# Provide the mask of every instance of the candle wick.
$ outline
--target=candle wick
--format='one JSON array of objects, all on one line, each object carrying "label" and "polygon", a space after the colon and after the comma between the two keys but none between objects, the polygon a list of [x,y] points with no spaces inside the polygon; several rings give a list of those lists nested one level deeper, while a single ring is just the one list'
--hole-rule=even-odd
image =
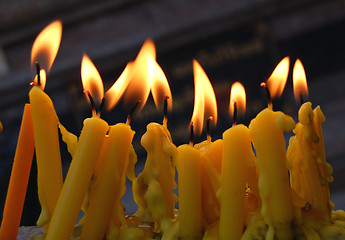
[{"label": "candle wick", "polygon": [[88,98],[89,98],[92,109],[92,116],[97,116],[97,114],[93,98],[92,99],[91,93],[87,90],[83,91],[85,92],[86,95],[87,93]]},{"label": "candle wick", "polygon": [[100,117],[101,115],[102,110],[104,105],[105,99],[104,97],[103,97],[99,108],[97,116]]},{"label": "candle wick", "polygon": [[273,108],[271,96],[268,88],[266,83],[264,82],[263,82],[259,85],[264,88],[266,96],[267,102],[267,104],[268,108],[272,110]]},{"label": "candle wick", "polygon": [[237,123],[237,110],[238,112],[237,107],[237,103],[238,102],[234,101],[234,105],[233,116],[233,122],[232,126],[235,126]]},{"label": "candle wick", "polygon": [[207,120],[207,126],[206,124],[207,128],[207,142],[210,143],[211,143],[210,127],[210,122],[213,121],[213,117],[211,115]]},{"label": "candle wick", "polygon": [[190,127],[190,138],[189,145],[193,146],[194,140],[194,129],[193,122],[191,122]]},{"label": "candle wick", "polygon": [[129,125],[132,119],[132,117],[139,104],[140,102],[141,104],[141,100],[138,100],[132,108],[129,114],[128,113],[126,124]]},{"label": "candle wick", "polygon": [[163,110],[164,112],[163,125],[166,126],[167,126],[167,119],[168,121],[167,113],[168,109],[167,111],[168,106],[168,102],[169,96],[166,95],[164,101],[164,106]]},{"label": "candle wick", "polygon": [[304,101],[303,95],[301,91],[299,91],[299,95],[300,105],[303,105]]},{"label": "candle wick", "polygon": [[40,73],[40,69],[41,71],[40,65],[38,61],[36,61],[35,64],[36,68],[37,80],[37,86],[40,86],[41,84]]}]

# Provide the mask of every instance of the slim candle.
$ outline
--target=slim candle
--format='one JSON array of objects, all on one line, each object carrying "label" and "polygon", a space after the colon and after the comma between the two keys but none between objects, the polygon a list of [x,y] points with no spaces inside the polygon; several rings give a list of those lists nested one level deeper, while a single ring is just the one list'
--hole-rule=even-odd
[{"label": "slim candle", "polygon": [[4,208],[2,221],[0,231],[0,240],[13,240],[17,239],[18,230],[20,223],[29,177],[34,151],[34,142],[32,121],[30,104],[25,104],[23,116],[18,139],[16,151],[15,155],[9,184]]},{"label": "slim candle", "polygon": [[181,239],[202,239],[202,220],[201,187],[201,163],[203,156],[202,152],[191,145],[184,144],[177,148],[176,165],[177,163],[178,179],[179,203],[179,224],[180,228],[179,230]]},{"label": "slim candle", "polygon": [[113,211],[114,205],[121,205],[122,192],[120,190],[126,181],[126,174],[129,161],[129,154],[132,140],[135,133],[131,128],[129,124],[118,123],[117,125],[111,126],[109,132],[104,141],[101,152],[97,161],[94,173],[95,180],[91,187],[86,218],[81,235],[81,239],[87,240],[88,239],[92,240],[103,239],[110,222]]},{"label": "slim candle", "polygon": [[[38,177],[38,194],[42,209],[41,214],[36,225],[43,225],[48,223],[52,215],[63,184],[59,141],[58,128],[58,119],[52,102],[48,95],[43,91],[46,81],[46,73],[48,73],[58,51],[61,39],[62,29],[62,25],[61,21],[54,21],[43,30],[37,37],[33,45],[31,55],[31,64],[36,63],[37,73],[33,88],[29,93],[29,97],[31,105],[36,158],[37,163]],[[43,67],[45,68],[41,70],[38,64],[38,59]],[[39,59],[43,56],[47,56],[43,60]]]},{"label": "slim candle", "polygon": [[[221,184],[221,204],[219,224],[219,235],[220,239],[224,240],[228,239],[237,240],[241,239],[244,227],[245,213],[245,203],[247,179],[247,173],[248,163],[252,153],[251,146],[251,139],[249,129],[245,126],[241,124],[236,126],[236,120],[233,126],[223,133],[223,146]],[[237,119],[237,107],[239,104],[240,110],[244,111],[246,103],[244,86],[237,82],[232,85],[230,99],[230,105],[234,105],[233,115],[234,119]]]},{"label": "slim candle", "polygon": [[[54,239],[58,240],[65,239],[69,239],[72,233],[80,211],[82,203],[90,183],[94,169],[95,164],[97,160],[107,132],[109,129],[109,125],[99,117],[95,110],[95,106],[93,104],[92,95],[102,99],[103,97],[103,85],[102,80],[97,70],[89,58],[84,54],[81,67],[81,74],[84,88],[88,94],[93,110],[93,116],[84,120],[84,124],[76,151],[74,155],[64,183],[63,187],[50,223],[46,238],[51,240]],[[89,88],[92,92],[88,92]],[[90,86],[97,86],[93,88]]]}]

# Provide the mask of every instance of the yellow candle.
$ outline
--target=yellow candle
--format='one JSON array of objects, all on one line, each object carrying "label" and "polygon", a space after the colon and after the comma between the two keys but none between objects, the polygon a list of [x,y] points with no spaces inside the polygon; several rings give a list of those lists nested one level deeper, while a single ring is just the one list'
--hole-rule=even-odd
[{"label": "yellow candle", "polygon": [[220,175],[222,159],[222,151],[223,147],[222,144],[223,140],[220,139],[214,142],[211,142],[211,137],[208,135],[208,139],[198,144],[195,144],[194,148],[198,149],[204,153],[201,163],[202,187],[202,211],[203,221],[206,227],[219,219],[220,211],[220,203],[218,198],[220,187]]},{"label": "yellow candle", "polygon": [[113,209],[115,205],[121,206],[121,202],[120,202],[122,195],[120,190],[126,183],[126,174],[129,161],[129,154],[132,140],[135,133],[128,124],[120,123],[110,127],[109,133],[106,137],[94,171],[94,182],[91,187],[88,207],[85,221],[81,235],[81,239],[91,239],[89,240],[103,239],[104,237],[113,213]]},{"label": "yellow candle", "polygon": [[161,187],[164,195],[162,196],[166,203],[168,215],[164,217],[173,218],[174,216],[175,203],[177,202],[177,198],[173,191],[176,187],[175,176],[175,166],[172,160],[176,153],[176,148],[172,141],[170,134],[166,126],[156,123],[150,123],[147,127],[147,132],[142,136],[141,143],[147,152],[147,158],[143,172],[137,177],[133,183],[133,196],[135,201],[138,205],[138,212],[135,214],[143,219],[150,219],[152,216],[152,209],[148,208],[147,202],[145,198],[150,196],[145,196],[147,188],[150,184],[152,180],[156,180]]},{"label": "yellow candle", "polygon": [[179,229],[181,239],[202,239],[202,214],[201,191],[201,162],[203,157],[203,153],[199,150],[190,145],[185,144],[177,147],[177,153],[176,160],[178,175],[179,204],[179,221],[180,231]]},{"label": "yellow candle", "polygon": [[24,110],[18,141],[9,184],[4,208],[2,221],[0,231],[0,240],[13,240],[17,239],[18,229],[20,222],[25,198],[34,151],[34,142],[32,122],[31,111],[30,104],[26,104]]},{"label": "yellow candle", "polygon": [[291,222],[293,218],[293,210],[290,192],[290,188],[288,175],[285,143],[283,131],[289,132],[293,129],[295,124],[292,118],[280,112],[274,112],[270,109],[266,108],[257,115],[251,122],[249,126],[250,131],[254,140],[253,144],[256,152],[257,161],[259,173],[259,188],[262,205],[261,213],[269,227],[267,235],[271,237],[275,236],[275,239],[293,239],[293,234],[291,228]]},{"label": "yellow candle", "polygon": [[245,205],[245,198],[247,179],[246,173],[248,161],[250,157],[251,150],[251,146],[249,130],[247,127],[241,124],[232,127],[223,133],[223,156],[222,163],[221,186],[221,204],[219,226],[219,237],[224,240],[228,239],[237,240],[241,239],[244,225]]},{"label": "yellow candle", "polygon": [[58,240],[65,239],[69,239],[72,233],[73,229],[78,217],[83,200],[89,186],[95,164],[99,154],[107,132],[109,128],[108,124],[103,120],[95,116],[91,118],[85,119],[83,129],[81,133],[77,149],[75,154],[72,159],[71,165],[68,172],[55,210],[50,223],[46,238],[51,240],[54,239]]},{"label": "yellow candle", "polygon": [[[48,95],[38,86],[34,86],[29,93],[29,97],[31,105],[33,128],[35,143],[35,147],[38,175],[38,181],[39,195],[42,208],[41,216],[37,224],[42,225],[48,222],[54,211],[56,203],[60,194],[63,182],[58,131],[58,119],[52,102]],[[46,205],[47,209],[43,209]]]},{"label": "yellow candle", "polygon": [[300,122],[296,124],[296,126],[294,130],[295,136],[290,138],[289,146],[287,152],[287,157],[292,166],[290,172],[291,176],[290,178],[292,187],[298,195],[311,204],[311,210],[321,213],[322,218],[323,217],[329,218],[328,205],[329,198],[328,194],[324,194],[327,187],[324,183],[324,179],[320,171],[322,167],[318,161],[318,159],[322,160],[322,156],[319,156],[315,150],[316,145],[320,140],[314,128],[314,114],[310,102],[306,102],[301,107],[298,114]]}]

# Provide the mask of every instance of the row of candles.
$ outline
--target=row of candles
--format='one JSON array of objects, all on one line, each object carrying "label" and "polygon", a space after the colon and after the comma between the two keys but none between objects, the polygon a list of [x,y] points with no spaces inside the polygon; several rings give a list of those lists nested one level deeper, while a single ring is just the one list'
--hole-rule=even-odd
[{"label": "row of candles", "polygon": [[[90,59],[84,54],[81,66],[81,76],[85,93],[92,107],[92,117],[85,119],[83,128],[79,137],[68,132],[59,121],[52,102],[48,95],[43,91],[48,73],[58,51],[62,32],[62,22],[56,21],[45,28],[35,40],[32,51],[32,63],[38,70],[29,95],[30,103],[25,106],[0,232],[0,240],[16,239],[33,155],[35,150],[38,170],[38,194],[42,209],[37,224],[45,227],[46,239],[70,239],[81,209],[84,213],[81,239],[114,239],[132,234],[135,239],[146,239],[148,232],[139,227],[132,228],[133,223],[155,223],[151,232],[160,232],[163,239],[201,239],[204,234],[204,239],[240,239],[246,233],[251,240],[255,234],[249,231],[260,218],[268,225],[267,239],[293,239],[292,221],[303,222],[305,211],[312,218],[330,222],[332,207],[328,185],[332,180],[332,169],[325,159],[321,124],[326,120],[320,108],[312,109],[310,102],[303,103],[299,111],[299,123],[295,125],[294,119],[283,113],[274,111],[270,99],[282,93],[288,76],[289,58],[284,58],[278,65],[267,82],[263,84],[268,96],[268,107],[259,113],[251,122],[249,127],[236,123],[236,116],[244,112],[246,103],[244,88],[239,82],[233,84],[230,96],[230,112],[234,119],[234,125],[223,133],[223,139],[212,142],[209,133],[206,141],[194,145],[192,137],[190,143],[175,147],[167,127],[167,118],[165,113],[163,124],[151,123],[147,126],[147,132],[142,136],[141,143],[148,153],[144,169],[136,178],[134,171],[137,156],[131,142],[135,133],[131,128],[129,115],[127,122],[110,126],[99,116],[103,108],[112,109],[122,96],[128,101],[134,96],[137,108],[142,109],[151,91],[156,105],[160,106],[164,103],[165,112],[172,109],[172,98],[167,79],[155,58],[155,48],[151,39],[145,42],[135,61],[129,63],[114,85],[104,95],[101,77]],[[195,103],[191,123],[191,134],[202,131],[205,118],[215,124],[217,120],[217,105],[212,86],[201,66],[194,60]],[[129,220],[124,217],[124,207],[120,202],[126,190],[126,177],[133,181],[133,197],[138,206],[137,212]],[[297,99],[303,99],[307,94],[305,73],[301,62],[297,60],[292,73]],[[72,157],[72,161],[65,180],[63,182],[59,141],[59,129]],[[291,138],[287,152],[283,133],[292,131],[296,134]],[[178,198],[172,191],[176,188],[175,175],[175,165],[178,173]],[[174,207],[177,201],[179,205],[178,215]],[[42,70],[37,62],[46,64]],[[44,61],[38,59],[45,54]]]}]

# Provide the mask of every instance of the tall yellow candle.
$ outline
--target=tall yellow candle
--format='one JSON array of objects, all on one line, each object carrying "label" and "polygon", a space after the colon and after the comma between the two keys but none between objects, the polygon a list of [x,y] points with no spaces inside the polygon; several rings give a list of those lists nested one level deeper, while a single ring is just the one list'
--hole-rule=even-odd
[{"label": "tall yellow candle", "polygon": [[[52,102],[48,95],[43,92],[46,81],[46,73],[48,73],[54,61],[59,48],[62,32],[62,25],[61,21],[57,20],[48,25],[37,37],[33,45],[31,53],[31,62],[33,65],[36,61],[37,75],[34,83],[35,85],[29,93],[29,97],[31,105],[36,157],[38,174],[38,194],[42,209],[41,214],[37,222],[38,225],[43,225],[49,222],[49,219],[52,215],[63,184],[60,151],[58,131],[58,119]],[[44,66],[41,71],[38,64]]]},{"label": "tall yellow candle", "polygon": [[179,208],[179,221],[180,231],[179,229],[181,239],[202,239],[202,220],[201,189],[201,162],[203,157],[203,153],[199,150],[190,145],[185,144],[177,147],[177,153],[176,160],[178,175]]},{"label": "tall yellow candle", "polygon": [[106,134],[109,128],[108,124],[103,120],[98,117],[94,117],[85,119],[83,129],[81,133],[77,149],[75,155],[74,155],[68,172],[62,190],[49,226],[46,239],[54,240],[69,239],[71,235],[78,217],[84,197],[86,193],[90,183],[95,164],[99,154]]},{"label": "tall yellow candle", "polygon": [[[53,213],[59,196],[61,191],[63,182],[58,131],[58,119],[52,102],[48,95],[42,91],[42,89],[38,86],[34,86],[29,93],[29,97],[31,105],[33,128],[35,143],[35,147],[38,175],[39,195],[42,208],[41,216],[37,224],[42,225],[48,222]],[[45,205],[48,209],[43,209]]]},{"label": "tall yellow candle", "polygon": [[251,139],[249,129],[243,125],[236,125],[238,110],[244,113],[246,102],[245,91],[243,85],[237,81],[231,86],[230,103],[230,112],[233,116],[234,122],[233,126],[223,133],[223,147],[222,162],[221,185],[221,204],[219,224],[219,235],[220,239],[228,239],[239,240],[241,237],[243,232],[245,216],[245,209],[246,187],[248,182],[247,178],[248,166],[252,151],[251,146]]},{"label": "tall yellow candle", "polygon": [[245,190],[247,182],[246,170],[251,151],[251,147],[249,129],[243,125],[237,125],[232,127],[223,133],[223,145],[224,143],[223,152],[222,168],[221,181],[221,202],[219,226],[219,237],[224,240],[228,239],[239,240],[242,236],[244,224]]},{"label": "tall yellow candle", "polygon": [[295,124],[293,119],[281,112],[274,112],[270,109],[266,108],[257,115],[251,122],[249,126],[254,142],[253,142],[256,153],[259,175],[259,188],[262,205],[261,213],[269,227],[267,235],[271,237],[275,236],[275,239],[293,239],[293,234],[291,228],[291,222],[293,218],[293,211],[287,167],[286,148],[283,131],[289,132],[293,129]]},{"label": "tall yellow candle", "polygon": [[82,60],[81,69],[81,76],[84,89],[88,96],[92,106],[93,117],[85,119],[83,128],[81,133],[76,151],[73,156],[71,164],[69,169],[60,195],[58,200],[57,205],[51,220],[47,234],[46,239],[54,239],[58,240],[65,239],[69,239],[71,235],[78,217],[83,201],[91,180],[95,165],[101,150],[106,134],[109,129],[109,125],[98,116],[94,103],[94,99],[96,99],[98,104],[103,97],[103,82],[96,68],[88,57],[84,55]]},{"label": "tall yellow candle", "polygon": [[0,232],[0,240],[13,240],[17,239],[18,230],[20,223],[29,177],[34,151],[34,142],[32,122],[31,111],[30,104],[26,104],[24,110],[20,131],[18,139],[16,151],[13,163],[11,175],[6,198]]},{"label": "tall yellow candle", "polygon": [[132,140],[135,133],[128,124],[119,123],[111,127],[108,134],[106,137],[94,171],[94,183],[92,184],[86,218],[81,235],[81,239],[91,239],[89,240],[103,239],[110,222],[111,217],[113,213],[114,204],[120,205],[121,193],[121,185],[125,184],[127,168],[129,163],[129,154]]}]

